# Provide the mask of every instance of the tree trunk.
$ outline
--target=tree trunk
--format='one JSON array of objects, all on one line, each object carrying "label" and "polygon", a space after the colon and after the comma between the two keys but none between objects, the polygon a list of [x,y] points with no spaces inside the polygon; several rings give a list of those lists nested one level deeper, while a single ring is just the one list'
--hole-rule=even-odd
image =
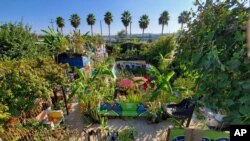
[{"label": "tree trunk", "polygon": [[93,25],[91,25],[91,34],[93,37]]},{"label": "tree trunk", "polygon": [[63,28],[61,26],[61,32],[63,36]]},{"label": "tree trunk", "polygon": [[110,25],[108,25],[109,33],[109,45],[111,43],[110,30]]},{"label": "tree trunk", "polygon": [[127,26],[125,26],[126,34],[126,39],[127,37]]},{"label": "tree trunk", "polygon": [[183,23],[181,23],[181,31],[183,28]]},{"label": "tree trunk", "polygon": [[130,23],[130,39],[131,37],[131,21]]},{"label": "tree trunk", "polygon": [[144,27],[142,30],[142,39],[144,42]]},{"label": "tree trunk", "polygon": [[162,36],[163,34],[164,28],[164,24],[162,24]]}]

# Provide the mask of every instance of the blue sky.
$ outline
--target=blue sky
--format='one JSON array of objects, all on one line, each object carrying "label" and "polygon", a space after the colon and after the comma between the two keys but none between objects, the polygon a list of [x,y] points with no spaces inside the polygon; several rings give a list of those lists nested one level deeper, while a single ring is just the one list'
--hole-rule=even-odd
[{"label": "blue sky", "polygon": [[[188,10],[193,7],[193,0],[1,0],[0,11],[0,23],[11,22],[9,21],[15,22],[20,21],[23,17],[23,22],[32,26],[33,31],[37,33],[41,33],[41,29],[45,29],[50,25],[50,19],[54,19],[59,16],[61,16],[65,19],[66,23],[64,30],[67,33],[73,29],[69,21],[70,15],[73,13],[77,13],[81,18],[81,24],[80,26],[81,32],[86,32],[90,30],[90,28],[86,22],[86,18],[88,13],[93,13],[96,17],[96,23],[94,27],[94,33],[100,33],[100,26],[99,22],[102,21],[103,29],[103,34],[106,35],[108,34],[108,29],[106,25],[103,20],[105,12],[108,11],[112,12],[114,21],[111,25],[111,34],[113,35],[125,28],[124,27],[120,20],[122,11],[128,10],[131,12],[133,21],[132,26],[132,34],[138,33],[142,32],[138,25],[138,21],[141,15],[145,14],[149,15],[150,21],[149,27],[145,31],[145,33],[161,33],[161,27],[158,23],[158,19],[163,10],[167,10],[170,15],[170,19],[169,24],[167,28],[165,28],[165,33],[174,32],[181,28],[179,23],[178,25],[178,17],[180,13],[184,10]],[[53,25],[56,27],[56,24]]]}]

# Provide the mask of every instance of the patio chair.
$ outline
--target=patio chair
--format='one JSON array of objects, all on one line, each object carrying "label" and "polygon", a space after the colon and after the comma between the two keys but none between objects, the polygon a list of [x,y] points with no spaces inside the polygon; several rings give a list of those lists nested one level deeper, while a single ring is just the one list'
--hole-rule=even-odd
[{"label": "patio chair", "polygon": [[187,120],[186,127],[190,127],[189,126],[192,116],[194,110],[196,105],[196,102],[191,100],[192,99],[188,99],[190,98],[182,100],[180,103],[174,104],[167,104],[164,110],[166,114],[170,117],[177,118],[175,119],[182,120],[182,125],[186,119]]}]

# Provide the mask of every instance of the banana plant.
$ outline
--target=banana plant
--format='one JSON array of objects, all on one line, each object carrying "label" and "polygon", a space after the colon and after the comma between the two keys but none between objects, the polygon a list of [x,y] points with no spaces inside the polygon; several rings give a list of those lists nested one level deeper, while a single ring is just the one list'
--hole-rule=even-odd
[{"label": "banana plant", "polygon": [[162,74],[154,67],[153,66],[149,72],[150,76],[155,78],[155,80],[154,80],[156,84],[157,88],[154,90],[150,99],[150,101],[152,101],[156,100],[158,96],[162,94],[166,94],[168,93],[172,95],[174,95],[173,92],[172,88],[169,82],[171,78],[172,78],[175,73],[176,72],[172,71],[166,74]]}]

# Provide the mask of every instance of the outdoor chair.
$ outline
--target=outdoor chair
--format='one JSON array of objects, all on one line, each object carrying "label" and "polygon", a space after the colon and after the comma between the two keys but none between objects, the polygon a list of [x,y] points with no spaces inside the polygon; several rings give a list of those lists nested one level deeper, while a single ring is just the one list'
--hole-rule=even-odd
[{"label": "outdoor chair", "polygon": [[177,118],[175,119],[182,120],[182,125],[186,119],[187,120],[186,127],[190,127],[189,126],[192,116],[193,112],[195,108],[196,102],[191,100],[192,99],[186,99],[182,100],[180,103],[174,104],[167,104],[164,110],[166,114],[170,117]]}]

